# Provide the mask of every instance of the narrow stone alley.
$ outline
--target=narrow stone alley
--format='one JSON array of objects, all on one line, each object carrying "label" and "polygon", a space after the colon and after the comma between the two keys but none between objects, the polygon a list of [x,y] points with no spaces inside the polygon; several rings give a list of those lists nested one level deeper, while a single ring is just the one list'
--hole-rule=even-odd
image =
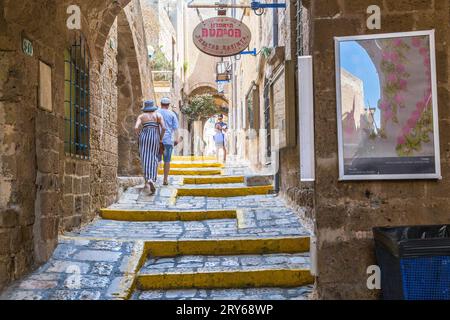
[{"label": "narrow stone alley", "polygon": [[[253,177],[245,165],[231,161],[225,166],[210,160],[191,160],[180,158],[174,163],[169,187],[159,186],[155,195],[149,196],[143,189],[143,181],[139,178],[121,178],[122,193],[119,201],[108,208],[102,210],[102,217],[79,229],[62,235],[57,248],[50,260],[26,278],[14,284],[4,292],[1,299],[61,299],[65,300],[102,299],[218,299],[222,300],[247,299],[308,299],[312,291],[313,279],[309,271],[309,235],[296,214],[279,198],[271,193],[273,185],[246,186],[245,177]],[[219,169],[218,174],[205,176],[201,173]],[[253,184],[266,183],[261,177],[254,177]],[[197,175],[182,175],[181,169]]]},{"label": "narrow stone alley", "polygon": [[0,300],[364,300],[450,300],[450,179],[450,136],[446,129],[450,122],[450,0],[60,0],[0,0]]}]

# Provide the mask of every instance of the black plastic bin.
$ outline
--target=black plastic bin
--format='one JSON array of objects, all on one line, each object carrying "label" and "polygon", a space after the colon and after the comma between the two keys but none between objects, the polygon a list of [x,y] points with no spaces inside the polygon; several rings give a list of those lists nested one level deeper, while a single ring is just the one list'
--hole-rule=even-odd
[{"label": "black plastic bin", "polygon": [[390,300],[450,300],[450,225],[437,225],[433,226],[378,227],[373,229],[377,259],[381,272],[381,283],[383,299]]}]

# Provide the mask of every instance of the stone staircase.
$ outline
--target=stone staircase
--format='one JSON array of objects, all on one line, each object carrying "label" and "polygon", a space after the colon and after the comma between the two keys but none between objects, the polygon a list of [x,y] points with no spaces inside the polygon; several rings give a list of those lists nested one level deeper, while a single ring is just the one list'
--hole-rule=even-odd
[{"label": "stone staircase", "polygon": [[[121,178],[120,201],[101,211],[101,217],[82,227],[59,237],[57,247],[52,257],[46,263],[30,274],[14,283],[1,294],[0,299],[25,300],[42,300],[177,299],[307,299],[312,290],[313,279],[309,271],[309,233],[300,222],[296,213],[289,209],[282,200],[272,193],[272,185],[264,185],[265,179],[254,179],[249,183],[249,173],[244,164],[232,162],[223,167],[210,158],[176,158],[174,170],[184,170],[195,175],[172,175],[169,186],[158,185],[157,192],[150,196],[144,192],[141,178]],[[208,170],[220,170],[217,175],[201,175]]]},{"label": "stone staircase", "polygon": [[[131,298],[140,300],[155,299],[306,299],[311,291],[311,286],[314,280],[310,273],[309,248],[309,237],[306,233],[298,235],[266,236],[264,232],[258,233],[257,227],[268,229],[277,222],[264,215],[264,210],[278,210],[254,202],[249,205],[240,200],[257,196],[269,196],[273,189],[272,185],[248,187],[244,185],[244,175],[225,175],[223,171],[215,176],[199,177],[198,172],[222,168],[221,164],[211,161],[194,159],[194,162],[188,162],[184,161],[173,163],[172,167],[185,172],[195,171],[195,175],[182,176],[172,195],[172,210],[140,210],[106,209],[102,212],[104,219],[136,221],[198,221],[207,220],[220,222],[234,220],[237,234],[224,237],[211,233],[200,239],[179,239],[169,244],[158,241],[147,241],[143,260],[136,275]],[[177,205],[186,209],[186,201],[197,202],[232,204],[233,209],[177,210]],[[300,226],[298,220],[292,219],[295,224],[290,227]],[[235,205],[236,201],[243,205]]]}]

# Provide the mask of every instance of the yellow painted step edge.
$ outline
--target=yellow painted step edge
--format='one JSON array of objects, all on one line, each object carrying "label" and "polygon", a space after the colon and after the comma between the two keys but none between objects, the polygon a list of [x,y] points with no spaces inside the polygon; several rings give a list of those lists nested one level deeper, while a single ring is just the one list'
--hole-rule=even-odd
[{"label": "yellow painted step edge", "polygon": [[245,176],[226,176],[222,177],[191,177],[193,178],[187,177],[183,178],[183,183],[184,185],[193,184],[217,184],[238,183],[244,183],[245,178],[243,177]]},{"label": "yellow painted step edge", "polygon": [[194,273],[176,273],[154,274],[138,274],[138,288],[142,290],[173,289],[195,288],[202,289],[227,288],[271,287],[298,287],[314,283],[313,277],[308,269],[275,269],[273,270],[235,271],[231,272],[227,271],[223,271],[203,273],[202,272]]},{"label": "yellow painted step edge", "polygon": [[237,210],[206,210],[182,211],[160,210],[156,211],[136,210],[108,209],[100,209],[101,217],[106,220],[125,221],[198,221],[216,219],[237,219]]},{"label": "yellow painted step edge", "polygon": [[173,155],[172,160],[177,161],[193,161],[210,160],[217,160],[217,157],[213,156],[174,156]]},{"label": "yellow painted step edge", "polygon": [[[199,175],[219,175],[223,174],[222,170],[218,169],[204,170],[200,170],[191,169],[193,170],[185,169],[171,169],[169,173],[171,175],[194,175],[192,176]],[[164,174],[163,170],[159,168],[158,173],[160,175]]]},{"label": "yellow painted step edge", "polygon": [[266,238],[244,239],[222,239],[206,240],[202,239],[184,240],[150,241],[145,241],[145,254],[155,257],[170,257],[184,255],[228,255],[251,254],[300,253],[310,251],[310,236],[303,237]]},{"label": "yellow painted step edge", "polygon": [[273,190],[273,186],[268,186],[246,187],[224,188],[183,188],[177,190],[177,197],[186,196],[195,196],[218,197],[235,197],[239,196],[260,195],[264,195],[268,194]]},{"label": "yellow painted step edge", "polygon": [[[172,162],[171,164],[171,168],[183,168],[187,169],[200,168],[224,168],[224,165],[220,163],[176,163]],[[163,165],[160,165],[159,168],[163,168]]]}]

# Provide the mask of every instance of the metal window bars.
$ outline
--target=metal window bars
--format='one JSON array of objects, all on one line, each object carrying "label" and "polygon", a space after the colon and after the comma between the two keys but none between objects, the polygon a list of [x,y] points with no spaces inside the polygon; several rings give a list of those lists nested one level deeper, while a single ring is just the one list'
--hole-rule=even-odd
[{"label": "metal window bars", "polygon": [[74,42],[71,46],[65,58],[65,131],[65,152],[72,157],[84,160],[90,159],[90,76],[89,72],[90,68],[90,63],[87,46],[83,35],[80,34],[75,36]]},{"label": "metal window bars", "polygon": [[303,12],[303,7],[302,0],[297,0],[296,3],[296,18],[297,46],[297,56],[303,56],[303,16],[302,18]]}]

